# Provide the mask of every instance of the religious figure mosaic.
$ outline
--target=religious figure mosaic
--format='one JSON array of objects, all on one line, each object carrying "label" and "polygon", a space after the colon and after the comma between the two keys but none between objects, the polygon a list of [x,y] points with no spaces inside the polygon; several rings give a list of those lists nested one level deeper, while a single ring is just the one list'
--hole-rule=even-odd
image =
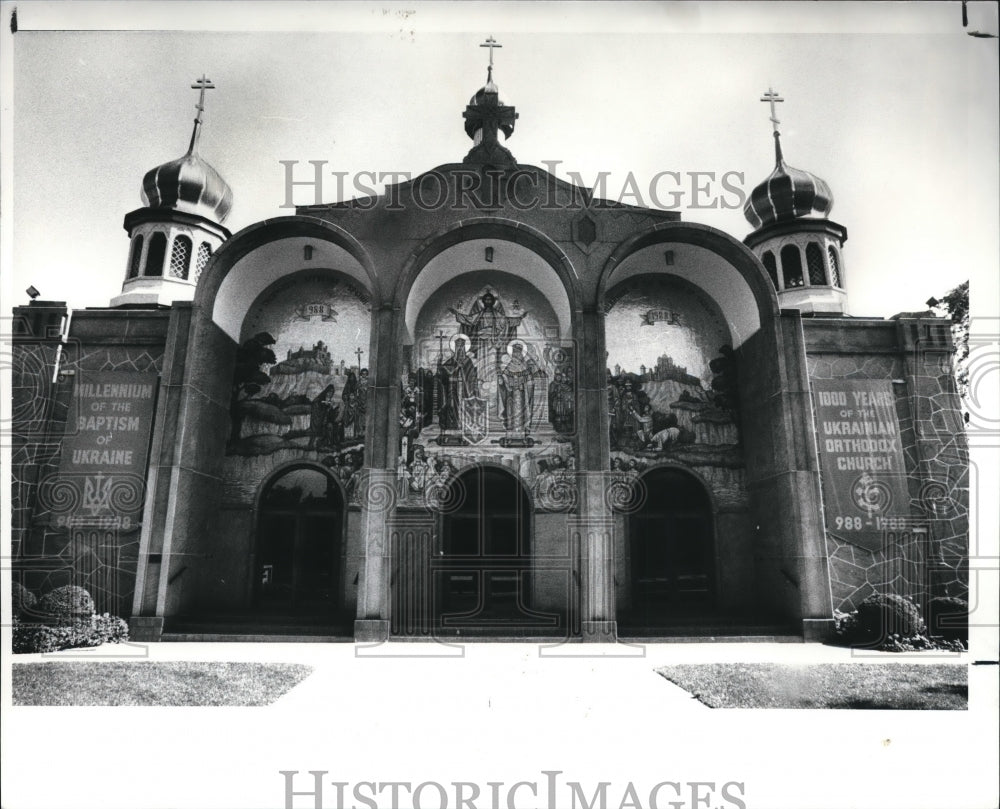
[{"label": "religious figure mosaic", "polygon": [[546,298],[525,280],[500,273],[469,273],[447,283],[421,313],[401,386],[402,400],[400,423],[402,436],[398,466],[398,496],[405,500],[433,505],[439,502],[452,476],[466,466],[478,462],[494,462],[512,469],[533,491],[536,508],[567,509],[575,502],[575,459],[572,440],[575,429],[575,373],[572,349],[561,341],[558,320]]}]

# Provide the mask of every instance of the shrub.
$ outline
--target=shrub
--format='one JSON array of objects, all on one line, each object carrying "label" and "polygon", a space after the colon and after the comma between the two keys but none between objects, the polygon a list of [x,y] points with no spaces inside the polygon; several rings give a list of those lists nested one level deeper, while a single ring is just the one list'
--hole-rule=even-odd
[{"label": "shrub", "polygon": [[948,640],[968,641],[968,603],[961,598],[949,597],[937,597],[931,599],[928,605],[928,612],[929,634],[942,637]]},{"label": "shrub", "polygon": [[42,619],[61,624],[73,622],[89,622],[95,611],[94,601],[88,591],[81,587],[69,585],[54,589],[38,601],[36,609]]},{"label": "shrub", "polygon": [[128,625],[122,618],[105,614],[92,616],[89,621],[74,621],[57,625],[28,623],[17,620],[14,622],[12,647],[13,653],[48,653],[70,648],[93,647],[109,642],[118,643],[128,639]]},{"label": "shrub", "polygon": [[37,597],[27,588],[18,582],[12,583],[12,616],[16,618],[33,609],[37,603]]},{"label": "shrub", "polygon": [[101,615],[95,615],[93,621],[93,634],[97,642],[91,645],[99,645],[103,643],[120,643],[128,640],[128,624],[124,619],[105,613]]},{"label": "shrub", "polygon": [[869,643],[887,639],[909,638],[923,633],[925,628],[917,607],[912,601],[897,595],[875,593],[865,599],[858,607],[856,622],[856,636],[859,641]]}]

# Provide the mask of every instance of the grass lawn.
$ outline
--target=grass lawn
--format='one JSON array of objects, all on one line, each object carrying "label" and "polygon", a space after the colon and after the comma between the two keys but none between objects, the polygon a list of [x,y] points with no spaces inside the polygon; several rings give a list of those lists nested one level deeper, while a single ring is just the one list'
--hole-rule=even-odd
[{"label": "grass lawn", "polygon": [[196,662],[61,662],[15,663],[12,667],[13,705],[77,706],[267,706],[302,681],[313,671],[311,667],[299,664]]},{"label": "grass lawn", "polygon": [[804,665],[731,663],[727,664],[677,665],[658,668],[657,672],[712,708],[813,708],[965,710],[968,706],[968,674],[966,665],[934,664],[844,664]]}]

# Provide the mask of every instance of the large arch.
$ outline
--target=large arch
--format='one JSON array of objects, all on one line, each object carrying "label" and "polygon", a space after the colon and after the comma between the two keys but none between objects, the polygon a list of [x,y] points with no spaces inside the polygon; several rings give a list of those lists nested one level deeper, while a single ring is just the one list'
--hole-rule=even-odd
[{"label": "large arch", "polygon": [[314,217],[291,216],[266,220],[243,229],[225,242],[213,256],[202,273],[194,299],[195,304],[209,314],[212,321],[234,340],[238,340],[243,315],[264,290],[285,276],[306,269],[331,269],[341,272],[359,282],[373,298],[373,307],[378,305],[383,296],[372,258],[357,239],[339,226]]},{"label": "large arch", "polygon": [[[698,286],[718,303],[730,326],[736,349],[764,326],[769,326],[778,315],[777,297],[761,263],[744,245],[721,231],[698,223],[663,222],[634,235],[620,244],[606,261],[602,269],[597,292],[597,311],[604,311],[607,291],[633,275],[663,273],[675,275]],[[663,249],[667,244],[672,248],[668,257]]]},{"label": "large arch", "polygon": [[[569,258],[551,239],[536,229],[519,222],[499,217],[478,217],[460,221],[444,228],[431,235],[415,248],[402,268],[393,295],[393,307],[404,312],[404,328],[411,328],[421,307],[433,291],[455,274],[437,277],[434,264],[436,259],[447,251],[466,243],[470,251],[479,247],[479,240],[512,245],[516,258],[532,254],[540,267],[547,267],[550,272],[543,271],[540,276],[526,273],[521,276],[530,281],[544,294],[552,300],[557,287],[553,282],[557,280],[568,307],[564,314],[569,320],[563,325],[565,336],[570,335],[582,302],[579,277]],[[480,259],[468,267],[469,271],[489,269],[486,259]],[[426,281],[418,287],[418,281],[429,267],[431,272]],[[508,265],[506,271],[520,274],[514,265]]]}]

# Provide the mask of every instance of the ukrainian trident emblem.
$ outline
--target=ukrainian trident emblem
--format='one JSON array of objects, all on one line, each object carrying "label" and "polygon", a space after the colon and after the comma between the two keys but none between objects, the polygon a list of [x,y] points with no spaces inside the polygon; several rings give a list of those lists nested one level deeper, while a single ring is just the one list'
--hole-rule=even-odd
[{"label": "ukrainian trident emblem", "polygon": [[105,478],[102,472],[94,476],[86,476],[84,486],[82,508],[88,512],[90,517],[95,517],[110,512],[110,506],[113,477],[109,476]]}]

